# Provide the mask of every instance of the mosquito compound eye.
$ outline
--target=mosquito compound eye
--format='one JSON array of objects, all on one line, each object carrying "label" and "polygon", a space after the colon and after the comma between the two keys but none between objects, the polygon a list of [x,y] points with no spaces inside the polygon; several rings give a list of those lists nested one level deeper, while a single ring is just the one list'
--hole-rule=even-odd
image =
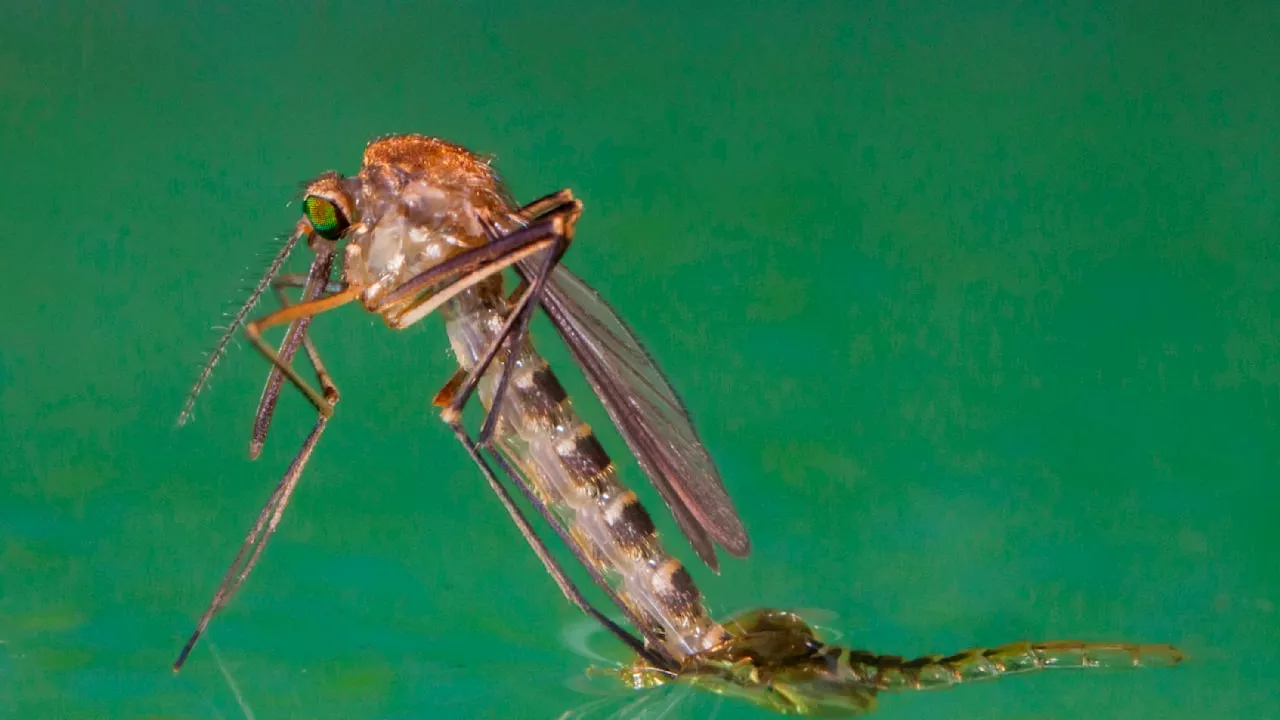
[{"label": "mosquito compound eye", "polygon": [[317,195],[308,195],[304,201],[304,212],[308,221],[319,235],[328,240],[334,241],[339,239],[349,226],[349,221],[340,208],[330,201]]}]

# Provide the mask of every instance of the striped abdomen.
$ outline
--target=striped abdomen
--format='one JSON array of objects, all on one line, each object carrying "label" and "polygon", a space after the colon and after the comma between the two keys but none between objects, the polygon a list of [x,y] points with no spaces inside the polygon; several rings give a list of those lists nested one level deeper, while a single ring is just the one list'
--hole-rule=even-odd
[{"label": "striped abdomen", "polygon": [[[622,601],[648,627],[640,629],[648,636],[664,638],[665,649],[678,660],[713,646],[723,637],[723,629],[708,616],[697,588],[686,569],[661,546],[651,517],[630,490],[620,483],[611,459],[589,426],[576,415],[564,389],[546,363],[526,341],[514,362],[495,437],[499,446],[523,472],[541,501],[560,517],[581,554],[610,581]],[[503,324],[499,293],[480,288],[457,297],[445,310],[446,324],[461,366],[470,368],[491,342]],[[492,403],[492,383],[498,366],[496,362],[478,391],[486,408]]]}]

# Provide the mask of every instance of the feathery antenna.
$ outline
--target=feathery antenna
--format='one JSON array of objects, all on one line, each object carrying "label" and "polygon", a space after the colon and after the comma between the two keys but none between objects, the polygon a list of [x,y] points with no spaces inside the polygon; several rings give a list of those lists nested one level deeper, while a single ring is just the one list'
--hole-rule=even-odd
[{"label": "feathery antenna", "polygon": [[303,227],[298,227],[288,238],[239,310],[235,313],[230,324],[225,329],[203,367],[196,381],[187,395],[177,421],[179,427],[183,426],[191,419],[196,399],[205,386],[215,367],[225,353],[235,333],[243,324],[247,316],[257,304],[268,286],[286,262],[298,240],[304,233]]}]

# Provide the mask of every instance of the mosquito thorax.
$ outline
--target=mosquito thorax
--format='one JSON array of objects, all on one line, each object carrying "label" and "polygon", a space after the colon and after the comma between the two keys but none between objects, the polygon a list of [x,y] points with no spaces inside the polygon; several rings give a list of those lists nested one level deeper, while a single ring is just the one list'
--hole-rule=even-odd
[{"label": "mosquito thorax", "polygon": [[487,243],[488,238],[479,217],[504,217],[516,212],[497,176],[486,161],[463,148],[438,139],[410,135],[385,138],[372,143],[366,148],[360,174],[348,181],[360,220],[347,239],[361,249],[346,269],[348,280],[364,287],[394,287],[460,253]]}]

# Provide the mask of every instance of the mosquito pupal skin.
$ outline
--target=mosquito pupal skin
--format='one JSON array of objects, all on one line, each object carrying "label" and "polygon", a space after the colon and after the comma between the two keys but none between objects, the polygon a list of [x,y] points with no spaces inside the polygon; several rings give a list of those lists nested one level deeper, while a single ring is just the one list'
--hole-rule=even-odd
[{"label": "mosquito pupal skin", "polygon": [[1177,666],[1185,657],[1174,646],[1082,641],[1018,642],[992,648],[975,648],[947,656],[931,655],[909,660],[899,656],[881,655],[822,642],[816,632],[794,613],[775,610],[755,610],[723,623],[727,636],[720,645],[693,657],[675,671],[650,667],[640,660],[621,670],[623,682],[640,689],[676,681],[719,694],[739,698],[781,714],[853,718],[875,710],[876,696],[882,692],[940,689],[1013,675],[1063,668],[1100,669]]}]

